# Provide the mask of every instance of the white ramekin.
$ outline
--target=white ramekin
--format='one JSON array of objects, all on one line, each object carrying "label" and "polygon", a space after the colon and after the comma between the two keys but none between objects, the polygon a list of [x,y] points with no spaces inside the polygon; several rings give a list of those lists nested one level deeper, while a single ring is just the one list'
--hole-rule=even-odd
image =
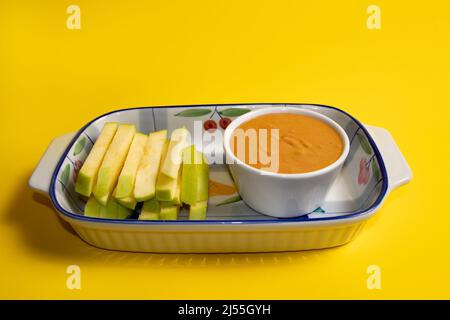
[{"label": "white ramekin", "polygon": [[[283,218],[299,216],[310,213],[322,204],[331,185],[336,178],[349,152],[350,143],[346,132],[333,120],[323,115],[313,111],[289,107],[276,107],[256,110],[243,115],[231,122],[225,131],[223,139],[227,162],[240,195],[247,205],[259,212],[270,216]],[[287,174],[273,173],[257,169],[246,164],[237,158],[231,150],[230,143],[233,131],[241,125],[249,120],[259,116],[272,113],[290,113],[310,116],[326,123],[338,132],[343,142],[343,151],[338,160],[326,167],[312,172],[296,174]]]}]

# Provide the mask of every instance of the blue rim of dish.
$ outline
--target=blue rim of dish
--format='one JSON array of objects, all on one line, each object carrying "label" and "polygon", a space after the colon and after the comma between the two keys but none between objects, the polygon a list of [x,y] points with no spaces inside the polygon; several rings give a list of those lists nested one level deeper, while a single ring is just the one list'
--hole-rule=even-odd
[{"label": "blue rim of dish", "polygon": [[[310,223],[318,221],[332,221],[350,219],[368,212],[378,206],[384,198],[388,189],[388,177],[384,161],[374,140],[364,126],[355,118],[346,112],[336,107],[321,104],[301,103],[236,103],[232,104],[212,104],[190,105],[157,106],[137,107],[120,109],[109,112],[99,116],[89,122],[80,129],[69,144],[59,160],[51,179],[50,188],[49,192],[52,203],[58,211],[66,216],[77,220],[102,223],[107,223],[133,225],[168,225],[191,224],[213,224],[217,225],[230,224],[260,224],[283,223]],[[378,161],[382,177],[382,190],[374,203],[368,208],[357,212],[335,217],[328,217],[309,219],[307,215],[294,218],[276,218],[268,220],[254,219],[256,220],[240,220],[236,219],[230,220],[155,220],[151,221],[147,220],[129,219],[111,219],[87,217],[83,215],[72,213],[62,208],[56,198],[55,189],[55,184],[57,180],[57,175],[68,153],[81,134],[93,123],[102,118],[115,113],[126,111],[142,109],[167,108],[186,107],[184,108],[205,107],[214,107],[216,106],[220,107],[233,106],[313,106],[326,108],[336,110],[344,114],[354,121],[366,135]]]}]

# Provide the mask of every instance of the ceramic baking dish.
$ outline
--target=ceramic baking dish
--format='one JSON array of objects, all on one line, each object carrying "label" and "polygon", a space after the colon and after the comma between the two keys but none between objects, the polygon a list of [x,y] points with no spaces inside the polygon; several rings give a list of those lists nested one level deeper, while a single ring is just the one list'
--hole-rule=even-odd
[{"label": "ceramic baking dish", "polygon": [[[29,180],[30,188],[49,195],[56,210],[63,219],[70,223],[79,236],[88,243],[101,248],[126,251],[180,253],[247,252],[266,252],[317,249],[342,245],[352,240],[363,227],[365,223],[380,207],[390,192],[411,179],[412,174],[408,165],[390,134],[383,128],[362,125],[358,120],[341,110],[330,106],[306,104],[241,104],[237,105],[208,105],[134,108],[114,111],[101,116],[88,123],[76,133],[70,133],[54,139],[48,147]],[[114,121],[135,124],[138,130],[145,133],[163,129],[172,130],[184,125],[190,131],[194,130],[194,121],[213,121],[219,124],[221,118],[233,119],[251,110],[274,106],[282,108],[286,106],[313,110],[329,117],[343,127],[350,140],[350,152],[338,177],[332,186],[323,205],[310,214],[296,218],[277,219],[257,213],[244,204],[235,189],[227,168],[222,164],[211,164],[210,169],[210,198],[206,221],[189,221],[185,212],[181,212],[178,221],[138,221],[135,216],[125,220],[117,220],[85,217],[83,213],[84,203],[73,190],[77,173],[105,122]],[[198,136],[195,145],[208,142],[198,140]],[[217,130],[223,130],[219,125]]]}]

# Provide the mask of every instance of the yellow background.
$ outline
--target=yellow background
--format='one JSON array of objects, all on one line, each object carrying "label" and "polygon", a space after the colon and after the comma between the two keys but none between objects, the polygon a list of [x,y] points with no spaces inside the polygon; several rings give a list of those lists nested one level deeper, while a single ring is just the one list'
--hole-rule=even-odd
[{"label": "yellow background", "polygon": [[[450,6],[448,1],[263,1],[120,1],[0,1],[0,144],[0,298],[376,298],[450,298],[449,203],[449,163]],[[338,248],[305,252],[269,254],[214,255],[169,255],[125,253],[100,250],[86,244],[61,222],[45,198],[34,195],[27,187],[27,179],[52,138],[78,129],[92,118],[114,109],[134,106],[240,102],[296,102],[328,104],[343,108],[365,123],[385,127],[391,132],[411,166],[415,177],[411,183],[393,192],[378,213],[352,243]],[[82,290],[66,289],[66,267],[72,264],[80,265],[82,274]],[[382,30],[369,30],[366,26],[367,6],[374,3],[381,7]],[[81,7],[81,30],[68,30],[66,8],[73,3]],[[367,267],[373,263],[381,268],[381,290],[367,290]]]}]

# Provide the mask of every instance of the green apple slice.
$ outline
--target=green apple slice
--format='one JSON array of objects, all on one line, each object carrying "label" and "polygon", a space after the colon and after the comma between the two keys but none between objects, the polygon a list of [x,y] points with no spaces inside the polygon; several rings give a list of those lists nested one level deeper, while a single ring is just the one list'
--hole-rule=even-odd
[{"label": "green apple slice", "polygon": [[168,207],[161,207],[160,214],[160,220],[177,220],[180,208],[179,206],[170,206]]},{"label": "green apple slice", "polygon": [[182,202],[187,204],[192,205],[198,202],[197,189],[197,184],[198,174],[201,165],[196,152],[194,145],[186,147],[183,151],[183,168],[182,179],[181,198]]},{"label": "green apple slice", "polygon": [[108,201],[106,206],[104,206],[98,202],[94,196],[91,196],[85,206],[84,213],[85,216],[92,217],[114,219],[126,219],[132,214],[132,210],[126,208],[120,205],[112,199]]},{"label": "green apple slice", "polygon": [[[181,174],[182,170],[180,169],[179,175],[176,181],[173,181],[174,179],[163,177],[162,180],[167,182],[166,186],[170,186],[169,187],[165,192],[162,188],[162,192],[158,193],[160,199],[159,199],[162,206],[171,206],[176,205],[180,206],[182,204],[181,199],[181,178],[182,178]],[[165,199],[169,199],[172,195],[173,193],[173,197],[169,200],[160,200],[161,198]],[[173,186],[176,182],[175,190],[174,191]]]},{"label": "green apple slice", "polygon": [[181,187],[181,201],[186,204],[193,205],[200,201],[204,201],[208,200],[208,192],[209,170],[207,162],[203,154],[195,149],[195,145],[191,145],[183,150],[182,182]]},{"label": "green apple slice", "polygon": [[117,202],[121,205],[131,210],[133,210],[136,208],[137,202],[133,197],[128,197],[124,198],[116,199]]},{"label": "green apple slice", "polygon": [[207,205],[207,201],[200,201],[192,205],[190,205],[189,210],[189,220],[204,220],[206,219]]},{"label": "green apple slice", "polygon": [[161,172],[160,172],[158,176],[158,178],[156,186],[156,196],[157,200],[162,201],[172,201],[174,198],[176,194],[177,188],[177,179],[174,179],[167,176]]},{"label": "green apple slice", "polygon": [[139,216],[139,220],[159,220],[160,212],[160,206],[158,201],[154,198],[145,202],[144,203]]},{"label": "green apple slice", "polygon": [[91,194],[95,184],[98,172],[104,157],[111,142],[116,132],[118,127],[118,123],[109,122],[111,123],[105,123],[98,137],[84,163],[78,174],[78,175],[75,187],[75,191],[80,194],[84,196],[89,197]]},{"label": "green apple slice", "polygon": [[[160,170],[158,174],[156,185],[156,191],[155,195],[157,200],[162,201],[172,201],[176,195],[177,185],[177,180],[167,176]],[[163,159],[167,158],[167,153],[169,144],[168,140],[164,146],[163,155]]]},{"label": "green apple slice", "polygon": [[101,209],[102,207],[92,195],[88,200],[85,206],[84,211],[84,215],[88,217],[100,217],[101,213]]},{"label": "green apple slice", "polygon": [[132,210],[134,210],[136,207],[137,203],[136,199],[132,196],[130,196],[122,198],[117,198],[116,193],[117,195],[117,188],[115,188],[112,195],[113,195],[113,197],[117,202],[123,206]]},{"label": "green apple slice", "polygon": [[148,136],[144,134],[140,133],[136,133],[130,146],[126,160],[119,176],[115,196],[116,199],[129,198],[133,196],[133,191],[137,172],[140,161],[143,154],[145,144],[146,144]]},{"label": "green apple slice", "polygon": [[166,140],[167,142],[167,130],[163,130],[149,134],[146,144],[144,148],[144,152],[139,165],[136,177],[134,189],[134,198],[140,202],[148,200],[154,197],[157,177],[161,162],[163,158],[163,154],[167,149]]},{"label": "green apple slice", "polygon": [[159,205],[161,208],[166,207],[171,207],[176,205],[171,201],[158,201]]},{"label": "green apple slice", "polygon": [[169,177],[177,180],[178,173],[182,162],[182,152],[186,145],[186,140],[189,134],[188,130],[184,128],[179,128],[173,131],[167,153],[167,155],[165,158],[160,171]]},{"label": "green apple slice", "polygon": [[[110,203],[112,207],[111,212],[114,212],[115,209],[115,219],[127,219],[133,212],[134,211],[121,205],[115,201],[111,199],[109,202]],[[107,213],[106,211],[105,216],[108,217],[108,212]],[[108,205],[106,210],[109,210]]]},{"label": "green apple slice", "polygon": [[174,197],[172,200],[172,203],[175,205],[181,205],[181,189],[182,173],[182,169],[180,169],[180,172],[177,181],[177,186]]},{"label": "green apple slice", "polygon": [[136,131],[135,125],[125,124],[120,124],[116,133],[106,153],[99,170],[95,187],[93,192],[98,202],[106,206],[112,192],[117,182],[121,170],[123,166],[130,146]]}]

